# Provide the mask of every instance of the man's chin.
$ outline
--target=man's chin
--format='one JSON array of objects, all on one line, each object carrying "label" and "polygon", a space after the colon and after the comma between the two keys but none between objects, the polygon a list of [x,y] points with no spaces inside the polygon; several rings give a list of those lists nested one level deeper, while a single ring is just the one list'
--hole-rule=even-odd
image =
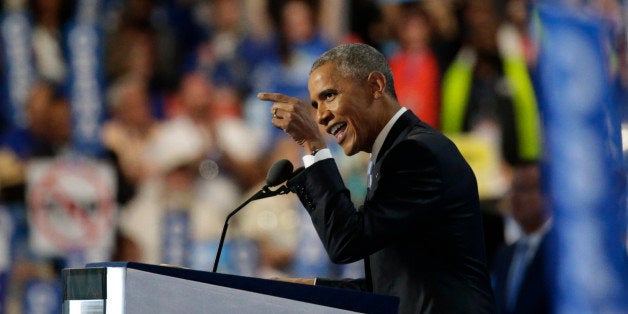
[{"label": "man's chin", "polygon": [[359,151],[360,150],[356,149],[352,146],[347,147],[343,146],[342,146],[344,153],[348,156],[352,156],[358,153]]}]

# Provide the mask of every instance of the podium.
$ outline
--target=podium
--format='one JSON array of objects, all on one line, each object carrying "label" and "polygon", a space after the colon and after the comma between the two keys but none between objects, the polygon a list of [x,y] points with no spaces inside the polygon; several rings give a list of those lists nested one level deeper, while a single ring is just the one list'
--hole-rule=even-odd
[{"label": "podium", "polygon": [[171,267],[130,262],[90,263],[84,268],[70,268],[62,270],[63,288],[63,314],[90,313],[125,313],[129,314],[142,313],[291,313],[397,313],[399,299],[395,297],[344,289],[297,284],[279,281]]}]

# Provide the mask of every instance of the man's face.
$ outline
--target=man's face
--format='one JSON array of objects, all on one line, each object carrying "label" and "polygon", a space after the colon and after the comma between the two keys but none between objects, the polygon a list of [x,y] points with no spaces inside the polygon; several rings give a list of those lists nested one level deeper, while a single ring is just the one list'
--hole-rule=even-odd
[{"label": "man's face", "polygon": [[313,105],[317,110],[316,118],[318,123],[322,125],[326,132],[335,137],[336,141],[343,149],[346,155],[353,155],[361,151],[370,153],[375,139],[378,133],[371,108],[373,98],[366,82],[358,82],[341,76],[333,63],[327,63],[314,70],[310,76],[308,86]]}]

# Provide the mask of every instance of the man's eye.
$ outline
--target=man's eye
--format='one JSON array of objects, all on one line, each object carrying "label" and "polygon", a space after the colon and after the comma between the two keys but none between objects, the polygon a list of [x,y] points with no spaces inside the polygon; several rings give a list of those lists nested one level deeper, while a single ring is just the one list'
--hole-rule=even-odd
[{"label": "man's eye", "polygon": [[327,101],[333,100],[336,95],[335,93],[328,93],[324,95],[324,99]]}]

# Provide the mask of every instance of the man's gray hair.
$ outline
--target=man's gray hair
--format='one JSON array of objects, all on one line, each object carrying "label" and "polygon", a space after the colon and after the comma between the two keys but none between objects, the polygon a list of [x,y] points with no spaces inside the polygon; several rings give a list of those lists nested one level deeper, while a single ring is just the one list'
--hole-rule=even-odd
[{"label": "man's gray hair", "polygon": [[323,54],[313,63],[310,74],[315,70],[325,64],[330,62],[336,66],[341,75],[348,78],[360,81],[366,79],[371,72],[377,71],[383,74],[386,79],[386,91],[396,99],[397,98],[394,86],[394,82],[392,72],[385,56],[373,47],[366,44],[355,43],[343,44],[329,50]]}]

